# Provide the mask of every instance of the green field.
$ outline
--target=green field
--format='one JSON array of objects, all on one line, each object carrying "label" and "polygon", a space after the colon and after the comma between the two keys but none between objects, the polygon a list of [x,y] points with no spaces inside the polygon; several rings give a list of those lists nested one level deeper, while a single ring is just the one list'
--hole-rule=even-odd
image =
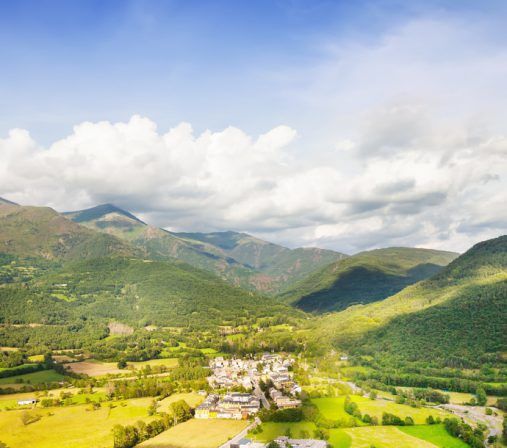
[{"label": "green field", "polygon": [[440,448],[466,448],[469,446],[461,440],[453,437],[446,431],[444,425],[422,425],[418,426],[411,426],[398,428],[402,431],[407,434],[414,436],[432,443]]},{"label": "green field", "polygon": [[197,407],[204,399],[204,397],[194,392],[188,393],[177,393],[170,396],[160,401],[158,408],[157,407],[158,412],[168,412],[170,404],[176,401],[181,400],[186,401],[189,406],[193,408]]},{"label": "green field", "polygon": [[[339,396],[341,397],[336,397],[320,398],[312,399],[311,402],[316,405],[322,415],[326,418],[333,420],[346,419],[348,420],[352,418],[349,414],[345,412],[344,407],[345,396]],[[359,406],[364,401],[370,401],[367,398],[359,396],[352,396],[353,401],[357,402]]]},{"label": "green field", "polygon": [[104,403],[100,409],[92,411],[89,405],[83,405],[42,409],[38,409],[34,412],[41,416],[40,421],[24,426],[21,420],[23,410],[0,412],[0,428],[1,440],[10,448],[22,448],[33,446],[40,448],[90,448],[110,448],[113,444],[111,428],[117,424],[133,424],[139,420],[148,421],[152,419],[147,413],[147,409],[152,399],[147,397],[142,399],[124,400],[123,406],[119,403],[114,403],[115,408],[111,409]]},{"label": "green field", "polygon": [[[372,400],[366,397],[351,395],[350,397],[352,401],[357,403],[362,414],[369,414],[371,417],[376,416],[380,421],[384,412],[394,414],[403,419],[408,416],[413,417],[415,424],[424,424],[429,415],[444,417],[448,414],[441,410],[429,408],[414,408],[410,406],[399,404],[386,400]],[[341,397],[317,398],[310,400],[316,405],[323,416],[331,420],[350,419],[351,416],[345,412],[344,407],[345,396],[339,396]]]},{"label": "green field", "polygon": [[128,365],[133,367],[137,370],[141,369],[147,366],[153,367],[158,366],[164,366],[167,368],[174,368],[178,366],[178,358],[165,358],[163,359],[154,359],[146,361],[136,362],[129,362]]},{"label": "green field", "polygon": [[261,425],[262,432],[255,434],[251,432],[249,433],[248,437],[261,442],[267,442],[272,440],[279,436],[284,436],[289,428],[293,438],[298,438],[302,436],[301,432],[306,431],[310,436],[313,436],[313,431],[317,428],[313,422],[278,423],[272,422],[266,422]]},{"label": "green field", "polygon": [[378,448],[434,448],[438,446],[405,433],[399,430],[399,428],[392,426],[379,426],[373,427],[364,427],[341,429],[331,429],[329,442],[333,448],[369,448],[373,447]]},{"label": "green field", "polygon": [[20,375],[4,378],[0,378],[0,385],[14,384],[18,380],[23,380],[24,383],[33,384],[48,383],[62,381],[64,378],[64,376],[58,373],[53,370],[45,370],[36,372]]},{"label": "green field", "polygon": [[171,448],[216,448],[237,434],[248,425],[247,421],[212,419],[206,420],[192,419],[167,430],[159,435],[140,444],[139,447],[152,448],[170,447]]},{"label": "green field", "polygon": [[442,410],[423,407],[419,408],[415,408],[407,405],[399,404],[385,400],[371,400],[363,397],[351,396],[352,401],[357,402],[359,409],[363,415],[368,413],[371,417],[376,416],[381,421],[383,412],[394,414],[403,419],[408,416],[412,417],[415,424],[426,424],[426,418],[431,415],[435,417],[439,416],[443,418],[450,415]]}]

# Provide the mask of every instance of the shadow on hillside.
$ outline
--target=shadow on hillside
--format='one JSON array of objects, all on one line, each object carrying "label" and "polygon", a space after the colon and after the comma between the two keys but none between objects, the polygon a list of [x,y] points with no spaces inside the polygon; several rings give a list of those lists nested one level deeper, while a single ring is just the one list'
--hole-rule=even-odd
[{"label": "shadow on hillside", "polygon": [[356,266],[341,274],[331,287],[314,292],[298,299],[293,305],[304,311],[318,313],[333,311],[339,311],[356,304],[364,304],[382,300],[400,291],[406,287],[421,280],[428,278],[442,270],[442,266],[429,263],[422,263],[408,270],[406,275],[394,275],[373,267],[365,266]]}]

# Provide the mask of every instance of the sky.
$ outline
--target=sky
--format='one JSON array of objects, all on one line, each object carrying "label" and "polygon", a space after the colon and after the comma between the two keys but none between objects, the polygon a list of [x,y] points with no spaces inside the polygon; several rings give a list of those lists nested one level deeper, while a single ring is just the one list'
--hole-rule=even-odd
[{"label": "sky", "polygon": [[337,1],[320,0],[192,1],[0,0],[0,196],[24,205],[48,205],[60,211],[76,210],[108,202],[125,208],[154,225],[177,231],[243,231],[289,247],[317,246],[349,253],[387,246],[412,246],[464,251],[476,242],[507,233],[507,3],[502,1]]}]

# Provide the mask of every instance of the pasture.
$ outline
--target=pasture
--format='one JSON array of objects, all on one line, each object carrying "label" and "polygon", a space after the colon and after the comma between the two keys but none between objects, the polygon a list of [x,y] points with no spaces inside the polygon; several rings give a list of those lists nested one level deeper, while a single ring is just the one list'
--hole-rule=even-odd
[{"label": "pasture", "polygon": [[461,440],[453,437],[446,431],[444,425],[421,425],[417,426],[408,426],[399,428],[402,432],[430,442],[441,448],[466,448],[469,446]]},{"label": "pasture", "polygon": [[249,432],[248,438],[249,437],[257,441],[266,442],[270,441],[279,436],[287,435],[286,434],[289,429],[293,438],[313,437],[313,431],[317,428],[313,422],[302,421],[304,422],[284,423],[266,422],[261,425],[262,432],[258,433]]},{"label": "pasture", "polygon": [[35,384],[48,383],[62,381],[65,377],[53,370],[43,370],[41,371],[4,378],[0,378],[0,386],[5,386],[22,382],[25,384]]},{"label": "pasture", "polygon": [[160,448],[164,447],[177,448],[215,448],[226,442],[228,439],[233,437],[249,425],[248,421],[212,419],[207,420],[191,419],[191,420],[175,426],[153,438],[141,443],[138,447],[147,448]]},{"label": "pasture", "polygon": [[188,393],[177,393],[165,398],[157,403],[159,404],[158,409],[157,407],[158,412],[169,412],[169,408],[170,404],[176,401],[181,400],[186,401],[189,406],[193,408],[197,407],[204,399],[204,397],[194,392]]},{"label": "pasture", "polygon": [[400,431],[399,427],[389,426],[369,426],[367,427],[362,427],[342,429],[334,429],[330,430],[330,437],[328,442],[335,448],[370,448],[373,446],[376,448],[433,448],[439,446]]},{"label": "pasture", "polygon": [[114,408],[109,408],[109,403],[94,411],[87,405],[38,409],[31,411],[41,416],[40,420],[25,426],[21,420],[22,410],[0,412],[0,427],[1,441],[11,448],[22,448],[33,445],[36,440],[38,448],[51,448],[55,447],[64,448],[110,448],[113,443],[111,430],[115,424],[133,424],[139,420],[150,421],[154,417],[148,417],[147,409],[151,402],[152,398],[142,398],[113,403]]},{"label": "pasture", "polygon": [[[332,420],[345,419],[349,419],[352,417],[347,413],[345,412],[344,407],[345,396],[336,397],[316,398],[311,400],[312,403],[316,405],[320,412],[324,417]],[[353,401],[358,403],[358,407],[363,401],[369,401],[369,399],[361,396],[350,396]]]},{"label": "pasture", "polygon": [[449,414],[439,409],[429,408],[423,407],[419,408],[415,408],[408,405],[393,403],[395,402],[384,400],[371,400],[365,397],[351,396],[352,401],[356,402],[362,414],[369,414],[371,417],[376,416],[381,423],[383,413],[386,412],[397,416],[404,419],[408,416],[412,417],[415,424],[425,424],[428,416],[445,418]]},{"label": "pasture", "polygon": [[140,370],[147,366],[154,367],[159,366],[163,366],[167,368],[174,368],[178,366],[178,358],[165,358],[163,359],[154,359],[146,361],[136,362],[127,362],[128,366],[133,368],[136,370]]}]

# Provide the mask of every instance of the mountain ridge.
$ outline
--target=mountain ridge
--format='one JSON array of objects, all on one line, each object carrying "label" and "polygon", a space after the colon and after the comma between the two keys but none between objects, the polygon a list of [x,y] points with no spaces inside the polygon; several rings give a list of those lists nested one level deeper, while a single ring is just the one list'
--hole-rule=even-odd
[{"label": "mountain ridge", "polygon": [[392,247],[362,252],[331,264],[317,271],[295,284],[293,288],[280,295],[279,298],[286,303],[291,303],[304,311],[321,312],[339,310],[355,304],[362,304],[384,299],[410,285],[433,275],[458,256],[458,253],[428,249],[398,247]]},{"label": "mountain ridge", "polygon": [[274,294],[288,287],[298,276],[303,276],[331,262],[347,256],[338,252],[315,248],[290,249],[260,239],[245,233],[231,231],[204,233],[180,232],[172,232],[146,224],[132,214],[112,204],[103,204],[89,209],[63,213],[68,218],[74,220],[87,227],[104,233],[108,233],[125,240],[146,252],[150,257],[158,259],[176,258],[184,261],[196,267],[210,271],[234,285],[268,294]]}]

